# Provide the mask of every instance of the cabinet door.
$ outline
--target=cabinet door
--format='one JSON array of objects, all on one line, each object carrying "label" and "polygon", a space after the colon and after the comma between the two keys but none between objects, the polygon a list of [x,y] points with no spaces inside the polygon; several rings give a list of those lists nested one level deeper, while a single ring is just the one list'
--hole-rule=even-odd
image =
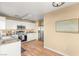
[{"label": "cabinet door", "polygon": [[18,22],[13,20],[7,20],[6,23],[6,29],[16,29],[17,27]]},{"label": "cabinet door", "polygon": [[12,20],[7,20],[6,23],[6,29],[17,29],[17,25],[21,25],[26,27],[26,29],[34,29],[35,27],[35,23],[28,22],[24,22]]},{"label": "cabinet door", "polygon": [[21,42],[20,41],[18,42],[7,44],[1,45],[0,48],[0,57],[1,55],[6,56],[20,56],[21,54],[20,55],[21,51]]},{"label": "cabinet door", "polygon": [[0,17],[0,31],[2,28],[2,30],[6,28],[6,21],[4,17]]},{"label": "cabinet door", "polygon": [[27,23],[26,26],[27,29],[35,29],[35,23]]},{"label": "cabinet door", "polygon": [[27,41],[29,41],[33,40],[38,39],[37,33],[28,33],[27,36]]}]

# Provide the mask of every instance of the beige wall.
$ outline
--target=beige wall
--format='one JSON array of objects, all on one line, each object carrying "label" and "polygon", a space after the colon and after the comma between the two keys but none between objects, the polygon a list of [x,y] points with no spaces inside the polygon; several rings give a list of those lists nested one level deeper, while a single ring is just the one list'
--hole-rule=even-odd
[{"label": "beige wall", "polygon": [[55,31],[55,22],[60,20],[64,20],[74,18],[79,18],[79,4],[75,4],[77,5],[73,5],[69,7],[63,8],[59,10],[57,10],[53,12],[51,12],[45,15],[44,20],[45,31],[44,36],[45,34],[44,39],[44,43],[45,47],[46,47],[57,50],[58,51],[65,54],[70,55],[79,55],[79,33],[60,33]]}]

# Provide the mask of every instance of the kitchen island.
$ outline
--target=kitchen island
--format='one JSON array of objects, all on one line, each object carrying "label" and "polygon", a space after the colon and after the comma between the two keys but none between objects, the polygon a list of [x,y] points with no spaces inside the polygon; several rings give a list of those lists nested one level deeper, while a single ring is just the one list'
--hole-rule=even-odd
[{"label": "kitchen island", "polygon": [[17,39],[11,38],[7,39],[0,40],[0,56],[20,56],[21,54],[21,41]]}]

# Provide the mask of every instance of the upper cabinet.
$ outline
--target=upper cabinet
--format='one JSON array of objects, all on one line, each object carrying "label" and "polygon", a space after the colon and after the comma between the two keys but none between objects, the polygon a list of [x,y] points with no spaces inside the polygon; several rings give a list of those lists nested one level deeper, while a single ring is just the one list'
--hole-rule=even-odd
[{"label": "upper cabinet", "polygon": [[7,20],[6,23],[6,29],[17,29],[17,27],[18,25],[25,26],[26,29],[34,29],[35,27],[35,23],[29,22],[25,22],[13,20]]},{"label": "upper cabinet", "polygon": [[26,22],[22,21],[20,21],[14,20],[6,19],[6,17],[0,17],[0,30],[5,30],[3,29],[7,30],[5,29],[10,30],[17,30],[17,27],[18,25],[25,26],[26,30],[30,30],[35,29],[36,25],[35,23],[29,22],[24,21]]},{"label": "upper cabinet", "polygon": [[6,29],[6,21],[5,17],[0,17],[0,30],[2,30]]},{"label": "upper cabinet", "polygon": [[16,25],[17,27],[17,22],[13,20],[6,20],[6,29],[16,29],[17,28]]}]

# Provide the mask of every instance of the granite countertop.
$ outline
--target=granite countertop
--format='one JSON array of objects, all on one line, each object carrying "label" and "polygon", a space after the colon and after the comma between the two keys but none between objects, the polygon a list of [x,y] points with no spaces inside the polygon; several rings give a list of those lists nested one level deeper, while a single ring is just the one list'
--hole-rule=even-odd
[{"label": "granite countertop", "polygon": [[0,45],[8,44],[20,41],[19,39],[13,38],[7,38],[9,39],[4,39],[0,40]]}]

